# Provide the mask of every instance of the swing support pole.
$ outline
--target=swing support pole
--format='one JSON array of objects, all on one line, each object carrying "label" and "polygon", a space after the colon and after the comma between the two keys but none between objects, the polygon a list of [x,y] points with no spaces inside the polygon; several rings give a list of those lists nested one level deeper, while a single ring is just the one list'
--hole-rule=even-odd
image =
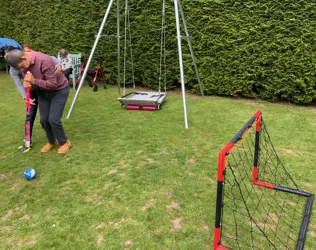
[{"label": "swing support pole", "polygon": [[184,114],[184,120],[185,128],[188,128],[188,124],[187,111],[186,104],[185,89],[184,76],[183,63],[182,50],[181,39],[180,28],[179,15],[178,4],[178,0],[174,0],[175,17],[176,21],[177,38],[178,48],[179,61],[180,71],[181,88],[182,92],[182,98]]},{"label": "swing support pole", "polygon": [[102,22],[97,35],[93,46],[88,60],[85,68],[77,90],[74,98],[67,116],[67,119],[71,117],[70,116],[74,107],[76,101],[78,97],[79,93],[87,74],[89,66],[92,60],[92,58],[93,56],[102,32],[106,21],[108,17],[110,10],[114,1],[115,0],[110,0],[110,1],[105,14]]},{"label": "swing support pole", "polygon": [[117,77],[118,93],[120,93],[120,61],[120,2],[121,1],[117,0]]}]

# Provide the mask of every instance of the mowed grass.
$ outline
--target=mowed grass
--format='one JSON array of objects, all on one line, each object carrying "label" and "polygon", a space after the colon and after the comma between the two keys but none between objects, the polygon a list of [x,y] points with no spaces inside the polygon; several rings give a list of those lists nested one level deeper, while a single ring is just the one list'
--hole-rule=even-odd
[{"label": "mowed grass", "polygon": [[[0,105],[1,122],[0,187],[0,249],[66,249],[205,249],[212,249],[217,180],[217,161],[218,153],[258,109],[262,109],[264,119],[275,147],[281,159],[293,178],[302,189],[308,192],[316,193],[316,142],[316,107],[302,107],[289,104],[281,104],[262,101],[216,97],[200,97],[188,95],[187,100],[189,123],[190,129],[184,129],[182,101],[180,92],[170,92],[162,110],[156,112],[130,111],[121,108],[118,101],[117,86],[110,86],[106,89],[101,88],[95,93],[86,84],[81,90],[71,118],[65,119],[75,92],[72,88],[65,111],[63,120],[65,129],[72,143],[72,149],[65,155],[58,155],[56,150],[46,154],[40,154],[40,149],[47,141],[37,118],[34,128],[33,145],[32,151],[22,155],[17,149],[23,140],[24,132],[25,104],[19,95],[13,82],[7,74],[0,73],[1,100]],[[316,250],[316,222],[314,213],[311,219],[305,249]],[[37,178],[31,181],[25,180],[23,176],[25,168],[33,167],[37,172]]]}]

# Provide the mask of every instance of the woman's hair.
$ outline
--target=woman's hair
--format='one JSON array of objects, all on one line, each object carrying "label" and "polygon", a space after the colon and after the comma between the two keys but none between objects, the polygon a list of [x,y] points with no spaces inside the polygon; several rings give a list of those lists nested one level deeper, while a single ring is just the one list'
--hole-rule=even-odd
[{"label": "woman's hair", "polygon": [[66,58],[68,54],[68,51],[64,49],[61,49],[59,52],[59,56],[62,58]]},{"label": "woman's hair", "polygon": [[5,46],[1,48],[0,51],[0,55],[4,57],[7,52],[15,49],[18,49],[12,46]]},{"label": "woman's hair", "polygon": [[23,50],[29,49],[30,51],[31,49],[31,48],[29,44],[23,44],[22,48],[23,46]]}]

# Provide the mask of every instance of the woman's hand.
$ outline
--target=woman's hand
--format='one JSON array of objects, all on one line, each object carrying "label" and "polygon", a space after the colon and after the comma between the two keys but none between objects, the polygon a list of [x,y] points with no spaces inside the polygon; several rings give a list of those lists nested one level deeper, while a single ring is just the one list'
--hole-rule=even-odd
[{"label": "woman's hand", "polygon": [[59,76],[61,73],[62,69],[60,65],[56,65],[55,68],[54,76],[55,75]]},{"label": "woman's hand", "polygon": [[[35,97],[34,99],[30,99],[30,105],[36,105],[35,101],[36,101]],[[23,99],[26,100],[26,98]]]},{"label": "woman's hand", "polygon": [[32,87],[33,83],[34,85],[35,80],[32,74],[31,73],[27,73],[29,74],[26,74],[24,78],[23,83],[24,88],[27,88]]},{"label": "woman's hand", "polygon": [[35,101],[36,101],[35,97],[34,99],[30,99],[30,105],[36,105]]}]

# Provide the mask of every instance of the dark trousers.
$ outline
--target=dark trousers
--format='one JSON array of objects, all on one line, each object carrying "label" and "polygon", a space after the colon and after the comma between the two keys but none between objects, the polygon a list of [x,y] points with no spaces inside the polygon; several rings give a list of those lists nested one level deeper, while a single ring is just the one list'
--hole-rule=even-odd
[{"label": "dark trousers", "polygon": [[39,102],[40,118],[40,122],[42,126],[46,133],[47,138],[49,143],[53,143],[57,140],[60,146],[61,145],[65,144],[68,138],[65,133],[61,120],[66,102],[68,98],[69,92],[69,87],[60,90],[54,91],[45,91],[39,90],[38,93]]},{"label": "dark trousers", "polygon": [[[34,105],[31,105],[30,108],[30,136],[32,142],[32,135],[33,125],[36,117],[38,106],[38,96],[37,91],[32,91],[30,94],[30,99],[35,99]],[[26,121],[25,122],[25,139],[26,137]],[[26,120],[27,120],[27,114],[26,116]]]},{"label": "dark trousers", "polygon": [[73,69],[71,68],[69,68],[65,70],[64,69],[63,73],[65,77],[69,80],[69,75],[72,73]]}]

